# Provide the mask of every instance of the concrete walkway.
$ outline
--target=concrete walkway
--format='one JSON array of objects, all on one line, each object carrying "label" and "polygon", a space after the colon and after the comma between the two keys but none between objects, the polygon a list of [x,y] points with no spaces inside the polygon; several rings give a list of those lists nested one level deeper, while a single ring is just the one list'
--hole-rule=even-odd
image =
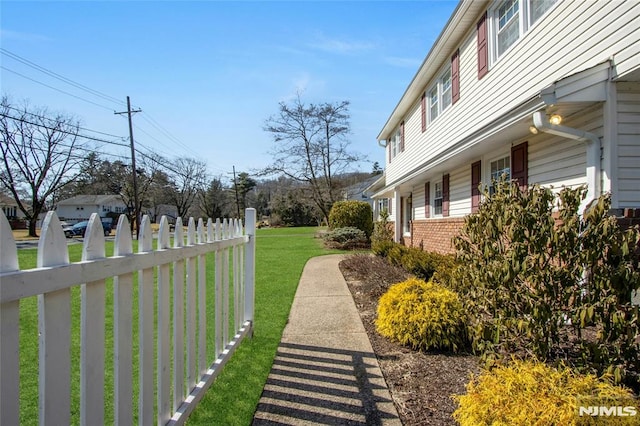
[{"label": "concrete walkway", "polygon": [[338,267],[343,255],[330,255],[313,258],[305,265],[276,357],[254,417],[253,425],[402,425],[399,419],[370,343],[347,285]]}]

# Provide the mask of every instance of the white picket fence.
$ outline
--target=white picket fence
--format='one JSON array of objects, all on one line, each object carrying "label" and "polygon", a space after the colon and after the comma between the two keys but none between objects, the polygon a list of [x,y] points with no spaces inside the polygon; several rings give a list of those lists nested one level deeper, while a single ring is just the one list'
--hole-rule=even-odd
[{"label": "white picket fence", "polygon": [[[254,305],[255,249],[255,209],[246,209],[244,230],[240,220],[198,221],[197,228],[193,218],[189,218],[186,236],[179,218],[172,236],[166,218],[162,217],[155,250],[150,221],[146,215],[142,221],[137,253],[133,253],[133,244],[127,217],[121,216],[117,226],[112,257],[105,257],[105,241],[100,218],[93,214],[83,242],[82,261],[70,264],[67,241],[55,212],[49,212],[44,220],[38,245],[37,268],[19,271],[17,247],[6,217],[0,214],[0,425],[17,425],[24,421],[54,426],[71,424],[72,399],[71,382],[72,287],[80,285],[80,364],[79,421],[80,425],[101,425],[105,423],[105,357],[113,356],[113,388],[114,424],[131,425],[137,416],[139,425],[183,424],[242,340],[252,333]],[[38,323],[38,411],[29,419],[20,419],[20,300],[37,295]],[[206,256],[215,256],[215,294],[207,294]],[[113,315],[113,354],[105,353],[105,315]],[[105,312],[106,280],[113,277],[113,312]],[[134,308],[138,310],[138,352],[133,354]],[[133,367],[136,362],[138,371],[138,403],[135,409]],[[208,321],[214,321],[215,336],[206,336]],[[207,307],[215,304],[214,317],[207,317]],[[132,301],[133,291],[138,291],[138,306],[134,307]],[[207,356],[207,339],[216,354]]]}]

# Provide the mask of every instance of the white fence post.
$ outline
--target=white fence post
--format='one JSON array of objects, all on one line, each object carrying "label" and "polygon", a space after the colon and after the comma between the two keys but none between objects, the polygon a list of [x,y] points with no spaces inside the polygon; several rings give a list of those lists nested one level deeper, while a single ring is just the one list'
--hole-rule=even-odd
[{"label": "white fence post", "polygon": [[[98,215],[92,215],[84,236],[82,261],[70,263],[66,238],[55,212],[49,212],[44,221],[37,254],[37,269],[19,270],[17,248],[5,214],[0,215],[0,376],[0,424],[32,423],[38,415],[40,425],[103,424],[112,413],[105,413],[105,405],[113,400],[115,424],[131,424],[135,416],[133,368],[137,366],[139,371],[137,415],[139,425],[153,424],[155,416],[159,425],[181,425],[222,370],[239,345],[252,331],[255,266],[255,210],[248,209],[245,233],[240,219],[216,221],[215,231],[212,220],[207,221],[206,242],[203,220],[198,221],[197,234],[194,220],[190,218],[185,246],[181,219],[177,220],[175,232],[171,236],[166,216],[161,219],[157,250],[153,251],[153,237],[148,216],[143,218],[137,253],[134,253],[129,223],[124,215],[120,217],[114,243],[114,256],[106,257],[106,243]],[[20,418],[19,398],[22,391],[35,394],[36,388],[23,390],[20,385],[20,311],[22,299],[37,296],[39,335],[30,337],[39,340],[38,384],[39,398],[37,412]],[[80,288],[80,396],[71,392],[72,287]],[[105,396],[106,345],[113,336],[113,394]],[[137,272],[139,349],[133,354],[133,288]],[[113,311],[106,314],[106,298],[107,280],[113,279]],[[206,322],[215,320],[215,336],[206,336]],[[113,314],[113,334],[105,328],[105,315]],[[216,351],[213,361],[207,357],[206,345],[214,342]],[[214,264],[215,282],[206,283],[207,269]],[[207,319],[207,311],[215,305],[214,318]],[[215,261],[206,262],[209,253],[215,254]],[[157,272],[157,291],[153,290]],[[157,302],[157,318],[153,315]],[[79,404],[79,412],[71,412]]]},{"label": "white fence post", "polygon": [[[19,300],[15,300],[0,305],[0,346],[1,350],[0,359],[0,425],[15,425],[19,424],[19,314]],[[0,257],[0,272],[11,272],[19,270],[16,246],[9,223],[2,211],[0,211]],[[2,292],[2,282],[0,282],[0,292]]]},{"label": "white fence post", "polygon": [[[52,425],[65,425],[70,424],[70,391],[71,307],[71,291],[69,286],[61,289],[38,295],[39,363],[39,414],[41,426]],[[69,257],[66,238],[55,212],[49,211],[45,217],[38,246],[37,263],[38,268],[58,266],[69,264]]]},{"label": "white fence post", "polygon": [[[154,416],[154,364],[155,360],[154,345],[154,333],[155,329],[154,316],[154,272],[153,268],[139,270],[138,281],[139,349],[139,408],[138,417],[140,425],[152,425]],[[150,220],[148,216],[144,214],[138,241],[138,253],[153,252],[153,238]],[[118,232],[128,232],[128,220],[122,224],[122,231],[120,231],[120,224],[118,224]]]},{"label": "white fence post", "polygon": [[[133,317],[132,310],[133,272],[116,276],[113,281],[114,301],[113,309],[114,319],[114,387],[115,393],[114,416],[116,425],[125,425],[131,423],[133,416],[133,393],[132,384],[133,370],[132,349],[133,345],[132,322]],[[120,216],[114,247],[114,256],[125,256],[133,254],[132,235],[127,230],[129,223],[125,216]]]},{"label": "white fence post", "polygon": [[254,321],[255,286],[255,253],[256,215],[256,210],[253,208],[249,208],[245,210],[245,235],[247,235],[249,240],[245,247],[245,254],[244,258],[245,264],[245,296],[244,321]]},{"label": "white fence post", "polygon": [[[80,389],[80,425],[104,424],[104,376],[105,354],[105,279],[87,283],[81,284],[81,349],[80,372],[81,376]],[[92,213],[85,235],[85,240],[83,245],[82,260],[87,261],[105,258],[105,242],[103,228],[97,213]]]}]

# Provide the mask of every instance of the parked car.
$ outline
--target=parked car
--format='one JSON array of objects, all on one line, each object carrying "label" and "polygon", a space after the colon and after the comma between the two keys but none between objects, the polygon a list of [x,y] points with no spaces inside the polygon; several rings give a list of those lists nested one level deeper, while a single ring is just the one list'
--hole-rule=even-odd
[{"label": "parked car", "polygon": [[[84,237],[89,221],[83,221],[73,225],[72,229],[74,235]],[[110,235],[111,231],[111,223],[109,219],[103,219],[102,224],[104,231],[104,235],[106,236]]]},{"label": "parked car", "polygon": [[63,229],[63,231],[65,235],[65,237],[70,238],[74,236],[74,234],[73,227],[69,224],[67,222],[61,221],[63,222],[60,222]]}]

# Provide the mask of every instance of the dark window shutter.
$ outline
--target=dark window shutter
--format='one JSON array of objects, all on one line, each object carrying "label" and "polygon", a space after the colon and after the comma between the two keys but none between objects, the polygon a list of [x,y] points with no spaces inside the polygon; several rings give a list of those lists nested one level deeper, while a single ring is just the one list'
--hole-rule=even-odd
[{"label": "dark window shutter", "polygon": [[452,79],[452,103],[455,104],[460,98],[460,72],[459,67],[460,69],[459,58],[459,48],[454,54],[451,59]]},{"label": "dark window shutter", "polygon": [[421,99],[421,118],[422,132],[426,132],[426,122],[427,124],[426,115],[426,93],[423,93]]},{"label": "dark window shutter", "polygon": [[404,151],[405,143],[405,122],[403,121],[401,122],[400,133],[401,133],[400,138],[400,152],[402,152]]},{"label": "dark window shutter", "polygon": [[429,218],[430,216],[430,182],[426,182],[425,185],[425,201],[424,205],[425,211],[425,218]]},{"label": "dark window shutter", "polygon": [[442,209],[442,213],[444,217],[450,216],[449,215],[449,207],[450,203],[449,192],[449,174],[445,174],[444,176],[443,174],[442,189],[443,194]]},{"label": "dark window shutter", "polygon": [[517,180],[518,184],[521,188],[525,188],[528,184],[528,142],[524,142],[511,148],[511,180]]},{"label": "dark window shutter", "polygon": [[488,73],[488,41],[487,20],[487,16],[486,12],[482,17],[477,24],[477,45],[478,67],[478,80]]},{"label": "dark window shutter", "polygon": [[391,215],[392,213],[393,198],[388,198],[388,214]]},{"label": "dark window shutter", "polygon": [[471,165],[471,209],[472,213],[478,212],[481,196],[479,188],[481,178],[481,161],[477,161]]}]

